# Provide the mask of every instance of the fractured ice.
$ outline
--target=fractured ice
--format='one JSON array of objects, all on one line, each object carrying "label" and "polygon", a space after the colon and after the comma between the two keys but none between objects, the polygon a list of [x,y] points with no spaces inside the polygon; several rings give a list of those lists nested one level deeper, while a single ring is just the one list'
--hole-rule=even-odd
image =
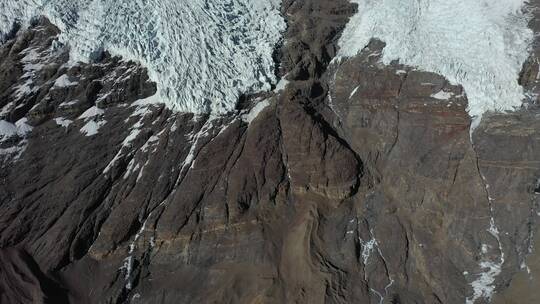
[{"label": "fractured ice", "polygon": [[158,84],[158,98],[172,108],[180,111],[200,113],[223,113],[233,109],[239,96],[244,93],[270,89],[275,80],[273,54],[274,48],[281,38],[281,33],[285,28],[285,23],[279,12],[281,0],[81,0],[0,0],[0,41],[5,40],[16,24],[25,27],[36,17],[44,15],[62,31],[59,41],[70,46],[72,61],[90,61],[104,50],[127,59],[139,61],[149,69],[150,78]]},{"label": "fractured ice", "polygon": [[339,42],[341,58],[353,56],[367,46],[371,38],[376,38],[386,42],[382,60],[386,65],[397,59],[403,64],[443,75],[454,84],[461,84],[464,88],[469,101],[468,111],[471,116],[479,116],[488,111],[504,111],[511,110],[521,105],[524,95],[523,89],[517,81],[524,62],[528,56],[528,48],[534,35],[528,27],[529,16],[524,10],[524,0],[350,0],[358,5],[358,13],[351,18]]}]

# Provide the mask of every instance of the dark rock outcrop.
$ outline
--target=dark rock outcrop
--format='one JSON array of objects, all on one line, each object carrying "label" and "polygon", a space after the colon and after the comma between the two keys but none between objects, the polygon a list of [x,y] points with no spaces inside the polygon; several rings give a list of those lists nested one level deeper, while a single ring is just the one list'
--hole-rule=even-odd
[{"label": "dark rock outcrop", "polygon": [[63,290],[56,282],[52,280],[42,273],[39,267],[31,257],[23,250],[11,248],[0,249],[0,303],[67,303],[67,290]]},{"label": "dark rock outcrop", "polygon": [[[432,73],[422,72],[397,64],[382,66],[377,57],[384,44],[376,39],[357,57],[334,62],[339,34],[356,8],[347,1],[297,0],[282,3],[288,26],[284,44],[276,52],[280,76],[290,81],[284,90],[244,97],[236,112],[219,117],[172,112],[162,105],[145,102],[157,90],[142,67],[107,55],[93,63],[68,64],[68,51],[54,41],[58,31],[45,19],[0,47],[0,119],[16,130],[8,137],[0,137],[0,300],[7,303],[427,303],[463,303],[468,299],[489,303],[484,294],[474,299],[478,283],[502,293],[527,266],[527,260],[535,251],[533,240],[537,230],[540,133],[537,100],[530,100],[527,108],[511,114],[488,114],[473,134],[463,89]],[[534,90],[536,61],[529,60],[520,79],[525,88]],[[446,101],[430,97],[441,89],[453,96]],[[253,107],[257,101],[269,104],[259,112]]]}]

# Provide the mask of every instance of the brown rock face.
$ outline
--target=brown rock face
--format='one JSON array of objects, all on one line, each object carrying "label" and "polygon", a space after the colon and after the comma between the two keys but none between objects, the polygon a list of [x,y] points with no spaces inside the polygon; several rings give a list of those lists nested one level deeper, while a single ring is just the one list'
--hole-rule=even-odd
[{"label": "brown rock face", "polygon": [[20,249],[8,248],[0,249],[0,303],[67,303],[67,291],[60,288],[56,282],[52,280],[42,273],[39,267],[29,255]]},{"label": "brown rock face", "polygon": [[[490,303],[490,291],[495,291],[494,303],[507,303],[507,298],[530,304],[534,279],[523,278],[527,269],[539,273],[535,245],[540,191],[540,110],[535,99],[515,113],[487,114],[472,135],[464,90],[435,74],[417,71],[397,63],[385,67],[377,59],[385,44],[374,39],[359,56],[332,63],[339,34],[356,8],[347,1],[299,0],[283,2],[282,14],[287,18],[286,42],[276,52],[280,75],[290,81],[284,90],[243,97],[236,112],[219,117],[172,112],[160,104],[146,104],[140,100],[154,94],[157,86],[149,81],[144,67],[106,55],[92,64],[65,65],[69,52],[53,43],[58,31],[45,19],[0,47],[0,120],[20,129],[8,137],[0,137],[0,303],[386,303]],[[520,81],[528,91],[536,91],[538,63],[531,59],[525,66]],[[37,60],[44,67],[25,76],[30,60]],[[263,100],[269,104],[252,120],[253,106]],[[438,100],[430,96],[442,90],[453,94],[449,100]],[[55,85],[67,77],[69,85]]]}]

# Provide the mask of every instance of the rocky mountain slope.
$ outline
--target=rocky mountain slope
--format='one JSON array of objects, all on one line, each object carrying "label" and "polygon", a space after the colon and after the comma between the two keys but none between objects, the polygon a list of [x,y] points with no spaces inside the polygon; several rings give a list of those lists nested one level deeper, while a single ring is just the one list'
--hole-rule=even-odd
[{"label": "rocky mountain slope", "polygon": [[[241,96],[234,111],[221,116],[175,112],[151,100],[157,89],[143,66],[106,54],[94,63],[69,64],[69,50],[54,44],[59,32],[46,18],[15,34],[0,49],[0,303],[509,303],[534,303],[540,269],[536,250],[540,193],[540,109],[537,98],[540,49],[536,40],[519,79],[531,98],[521,109],[511,113],[487,113],[472,134],[464,88],[451,84],[443,77],[396,63],[382,64],[380,58],[384,43],[375,39],[357,56],[335,62],[340,34],[357,7],[346,0],[285,0],[281,9],[288,25],[283,44],[274,52],[281,84],[270,92]],[[537,33],[540,29],[537,15],[528,26]]]}]

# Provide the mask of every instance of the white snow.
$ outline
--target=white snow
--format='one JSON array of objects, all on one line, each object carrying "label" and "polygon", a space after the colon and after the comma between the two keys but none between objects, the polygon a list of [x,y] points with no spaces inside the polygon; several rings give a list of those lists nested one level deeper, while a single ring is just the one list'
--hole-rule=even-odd
[{"label": "white snow", "polygon": [[126,169],[126,171],[123,177],[123,179],[127,179],[132,174],[139,171],[140,167],[139,163],[135,163],[136,161],[134,157],[129,163]]},{"label": "white snow", "polygon": [[[154,145],[159,142],[159,137],[155,135],[152,135],[141,148],[141,151],[146,152],[148,151],[149,147],[153,146]],[[163,131],[158,134],[159,135],[161,135]]]},{"label": "white snow", "polygon": [[104,120],[95,121],[93,120],[89,120],[79,131],[89,137],[93,136],[99,133],[99,129],[107,122]]},{"label": "white snow", "polygon": [[[360,236],[358,239],[361,245],[362,250],[361,255],[364,268],[364,279],[367,283],[368,279],[368,274],[366,271],[366,266],[368,265],[370,258],[373,253],[377,253],[386,265],[388,263],[383,255],[378,242],[374,234],[373,230],[370,230],[370,240],[363,240]],[[386,297],[387,297],[389,288],[394,284],[394,280],[388,271],[386,274],[388,277],[388,284],[384,288],[384,293],[377,290],[373,288],[370,288],[370,291],[379,297],[379,304],[383,304]],[[358,226],[359,224],[358,219],[356,219]]]},{"label": "white snow", "polygon": [[83,119],[90,118],[102,115],[104,114],[104,110],[99,108],[95,106],[93,106],[91,107],[78,117],[78,119]]},{"label": "white snow", "polygon": [[199,113],[224,113],[232,110],[240,94],[271,89],[271,84],[275,83],[273,49],[280,40],[286,25],[280,14],[281,0],[197,0],[183,1],[161,0],[2,0],[0,4],[0,42],[6,38],[16,22],[28,27],[30,20],[40,15],[45,15],[62,31],[59,41],[70,46],[71,61],[91,61],[104,49],[127,60],[136,60],[147,67],[151,79],[158,84],[158,97],[171,108],[180,111]]},{"label": "white snow", "polygon": [[480,262],[480,266],[485,272],[480,273],[476,280],[471,283],[474,291],[472,298],[466,298],[466,304],[474,304],[478,299],[485,298],[490,300],[495,290],[494,282],[496,277],[500,274],[501,270],[501,264],[487,261]]},{"label": "white snow", "polygon": [[132,143],[137,137],[141,132],[141,130],[137,128],[133,128],[130,132],[130,133],[124,140],[122,144],[122,147],[129,147],[133,144]]},{"label": "white snow", "polygon": [[362,253],[361,253],[364,266],[365,265],[367,265],[372,252],[374,252],[375,248],[375,246],[378,246],[376,239],[373,238],[367,241],[362,241],[360,238],[360,242],[362,247]]},{"label": "white snow", "polygon": [[106,112],[104,110],[99,108],[96,106],[92,106],[83,113],[76,119],[82,119],[85,121],[85,125],[79,131],[89,137],[93,136],[99,133],[99,129],[108,122],[101,116]]},{"label": "white snow", "polygon": [[23,84],[19,85],[15,88],[15,97],[19,99],[28,95],[36,91],[38,89],[32,87],[33,81],[34,80],[28,79]]},{"label": "white snow", "polygon": [[487,111],[508,111],[520,106],[524,97],[523,89],[517,82],[523,62],[528,58],[528,49],[534,33],[527,27],[529,16],[523,12],[524,0],[350,0],[358,5],[358,13],[351,18],[339,42],[340,50],[337,58],[354,56],[367,46],[371,38],[378,38],[386,43],[381,61],[386,64],[396,59],[402,64],[443,75],[453,84],[461,84],[465,89],[469,102],[468,112],[472,116],[480,116]]},{"label": "white snow", "polygon": [[[142,99],[137,100],[130,105],[135,106],[139,107],[137,108],[139,109],[146,106],[159,103],[160,100],[158,95],[156,94],[149,97]],[[144,114],[147,112],[141,112]]]},{"label": "white snow", "polygon": [[5,120],[0,120],[0,143],[1,143],[14,137],[18,136],[19,139],[22,138],[18,143],[10,145],[8,141],[8,146],[0,149],[0,162],[7,160],[3,157],[11,157],[13,161],[19,159],[22,154],[25,150],[29,142],[26,140],[26,136],[32,131],[33,127],[28,124],[27,118],[22,118],[17,121],[18,122],[12,123]]},{"label": "white snow", "polygon": [[17,130],[18,135],[22,137],[25,136],[32,131],[33,127],[28,124],[28,119],[25,117],[24,117],[20,119],[15,123]]},{"label": "white snow", "polygon": [[[125,288],[130,291],[132,287],[132,279],[131,277],[133,269],[135,259],[134,254],[137,247],[138,240],[145,231],[148,220],[152,217],[153,211],[148,214],[147,218],[143,222],[141,227],[134,237],[133,241],[132,241],[128,247],[129,248],[128,252],[128,256],[124,259],[124,263],[120,269],[121,270],[125,271],[124,277],[125,283],[126,281]],[[150,245],[153,243],[151,239]],[[164,204],[162,202],[160,205]]]},{"label": "white snow", "polygon": [[54,120],[56,123],[56,124],[62,127],[66,128],[70,127],[68,126],[73,123],[73,121],[62,117],[59,117],[54,119]]},{"label": "white snow", "polygon": [[104,169],[102,172],[102,174],[107,174],[113,167],[117,162],[119,160],[120,160],[123,155],[122,152],[123,152],[123,148],[122,146],[115,156]]},{"label": "white snow", "polygon": [[[149,105],[140,105],[136,107],[138,108],[129,116],[132,117],[140,116],[144,116],[149,113],[148,106]],[[126,122],[130,120],[127,117]]]},{"label": "white snow", "polygon": [[[209,135],[209,131],[214,127],[214,120],[211,116],[204,124],[200,130],[196,133],[192,133],[188,134],[188,140],[190,144],[190,149],[186,157],[182,163],[180,168],[180,172],[184,172],[185,169],[189,170],[194,168],[197,155],[197,149],[201,147],[199,147],[199,140],[203,139]],[[180,182],[182,174],[180,174],[175,184],[176,186]]]},{"label": "white snow", "polygon": [[[148,111],[139,113],[135,113],[142,109],[146,109],[146,106],[138,106],[138,109],[129,117],[134,117],[139,116],[139,120],[134,124],[130,127],[130,133],[125,137],[119,150],[113,159],[109,163],[105,168],[102,173],[107,174],[117,163],[121,159],[129,155],[133,155],[134,151],[130,150],[133,146],[133,141],[137,139],[140,134],[141,134],[143,125],[142,121],[145,115],[149,113]],[[128,165],[129,167],[126,174],[123,178],[127,178],[130,174],[139,169],[139,164],[135,164],[133,158]],[[142,148],[140,148],[144,150],[148,148],[147,144],[149,143],[149,139]],[[129,118],[125,120],[125,124],[129,122]]]},{"label": "white snow", "polygon": [[290,82],[286,79],[287,75],[284,75],[276,85],[275,91],[278,92],[284,90]]},{"label": "white snow", "polygon": [[74,82],[70,81],[68,76],[65,74],[61,76],[55,81],[54,87],[67,87],[74,86],[78,84],[78,82]]},{"label": "white snow", "polygon": [[355,87],[349,96],[349,100],[350,99],[355,95],[359,88],[359,86]]},{"label": "white snow", "polygon": [[0,116],[3,116],[9,114],[14,105],[14,102],[12,101],[3,106],[3,107],[0,111]]},{"label": "white snow", "polygon": [[5,139],[16,135],[17,133],[17,129],[16,125],[4,120],[0,120],[0,140],[3,139]]},{"label": "white snow", "polygon": [[[20,77],[23,83],[15,87],[14,94],[15,98],[20,99],[26,96],[36,92],[40,89],[34,85],[34,81],[39,71],[45,66],[44,62],[47,63],[47,56],[39,53],[33,48],[27,48],[20,53],[25,56],[20,60],[23,64],[23,70],[24,74]],[[20,104],[16,107],[24,106],[24,104]],[[1,35],[1,27],[0,29],[0,37]],[[1,3],[0,6],[1,9]]]},{"label": "white snow", "polygon": [[436,93],[431,95],[431,97],[440,100],[448,100],[454,96],[455,95],[451,92],[446,92],[442,90]]},{"label": "white snow", "polygon": [[270,105],[269,101],[270,100],[266,99],[265,100],[258,102],[250,111],[250,112],[242,116],[242,119],[249,124],[250,123],[267,107]]},{"label": "white snow", "polygon": [[482,243],[481,250],[481,255],[482,259],[479,264],[482,271],[476,275],[476,279],[470,284],[473,289],[473,293],[472,297],[466,297],[466,304],[473,304],[480,299],[486,299],[490,302],[495,290],[495,281],[498,275],[500,275],[503,266],[505,262],[505,256],[500,237],[500,232],[495,221],[494,214],[493,199],[490,194],[490,187],[485,176],[481,175],[485,186],[489,206],[490,218],[490,226],[486,231],[495,239],[498,245],[497,249],[499,254],[498,259],[493,259],[489,254],[490,246]]},{"label": "white snow", "polygon": [[74,101],[69,101],[63,102],[58,106],[60,107],[69,107],[78,103],[78,100],[72,100]]},{"label": "white snow", "polygon": [[22,118],[15,123],[11,123],[5,120],[0,120],[0,142],[14,136],[24,137],[34,129],[26,122],[28,122],[27,118]]},{"label": "white snow", "polygon": [[12,157],[12,160],[18,160],[26,149],[28,144],[28,140],[21,140],[17,145],[5,148],[0,148],[0,156],[6,157]]}]

